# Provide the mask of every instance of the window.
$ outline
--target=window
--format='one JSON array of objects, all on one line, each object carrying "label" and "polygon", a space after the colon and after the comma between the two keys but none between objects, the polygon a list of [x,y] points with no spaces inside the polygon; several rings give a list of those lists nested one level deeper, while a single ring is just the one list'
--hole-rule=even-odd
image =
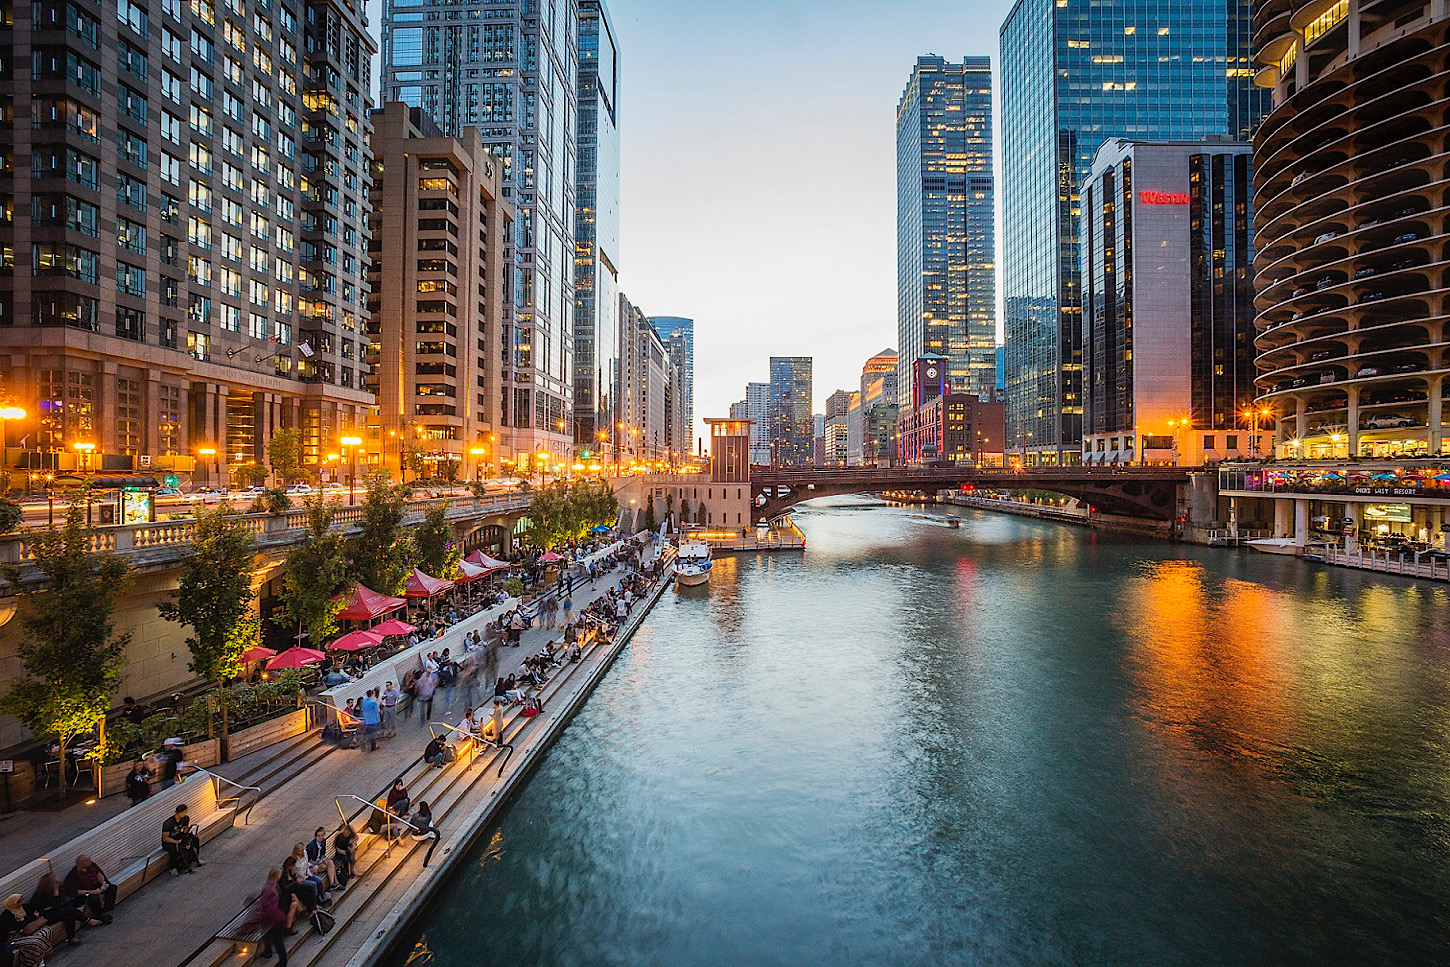
[{"label": "window", "polygon": [[180,166],[179,159],[164,151],[160,153],[159,166],[162,180],[170,184],[179,186],[180,180]]},{"label": "window", "polygon": [[195,133],[209,139],[212,135],[212,117],[207,110],[197,105],[191,105],[190,110],[190,123]]},{"label": "window", "polygon": [[255,313],[249,314],[249,323],[248,334],[251,339],[268,339],[270,326],[267,316]]},{"label": "window", "polygon": [[145,335],[145,322],[146,316],[143,311],[118,305],[116,313],[115,336],[136,341],[144,341]]},{"label": "window", "polygon": [[209,261],[196,256],[188,256],[188,275],[190,283],[195,286],[210,286],[211,280],[211,265]]},{"label": "window", "polygon": [[123,160],[142,168],[147,167],[147,145],[145,140],[122,128],[118,128],[118,156]]},{"label": "window", "polygon": [[164,68],[161,73],[161,93],[167,98],[177,104],[182,104],[182,84],[180,78]]},{"label": "window", "polygon": [[123,217],[118,217],[117,222],[116,240],[118,245],[124,249],[143,256],[146,251],[146,233],[144,225],[127,219]]},{"label": "window", "polygon": [[133,266],[123,262],[118,262],[116,272],[116,285],[117,291],[133,296],[144,297],[146,293],[146,272],[144,268]]},{"label": "window", "polygon": [[174,61],[180,64],[182,57],[182,41],[180,37],[169,30],[162,29],[162,52]]},{"label": "window", "polygon": [[197,67],[193,66],[190,73],[191,87],[195,95],[207,101],[212,101],[214,94],[214,84],[210,76],[200,71]]},{"label": "window", "polygon": [[211,211],[213,194],[211,187],[202,182],[192,179],[189,184],[189,200],[192,205],[203,211]]},{"label": "window", "polygon": [[125,204],[140,211],[146,211],[146,184],[125,174],[117,174],[116,179],[116,196],[118,203]]},{"label": "window", "polygon": [[211,63],[214,57],[214,47],[210,38],[193,28],[190,37],[190,45],[192,54],[207,63]]},{"label": "window", "polygon": [[149,31],[149,21],[146,9],[132,0],[118,0],[117,7],[118,20],[140,36],[145,37]]},{"label": "window", "polygon": [[75,246],[62,243],[40,243],[32,246],[32,263],[34,274],[41,276],[66,276],[78,279],[84,282],[94,284],[98,278],[97,272],[98,260],[97,253]]},{"label": "window", "polygon": [[118,51],[118,66],[144,81],[147,77],[148,69],[148,58],[144,51],[122,40],[119,44]]},{"label": "window", "polygon": [[190,146],[190,154],[189,158],[191,166],[200,174],[210,174],[212,169],[212,154],[209,148],[197,142],[192,142]]},{"label": "window", "polygon": [[192,215],[188,220],[188,239],[191,244],[203,250],[209,250],[212,246],[212,228],[211,223]]},{"label": "window", "polygon": [[242,311],[237,307],[222,303],[219,326],[225,331],[232,332],[240,332]]},{"label": "window", "polygon": [[181,139],[182,125],[180,119],[166,111],[162,111],[160,119],[161,136],[173,144],[178,145],[182,143]]},{"label": "window", "polygon": [[187,341],[188,352],[197,359],[204,361],[210,359],[210,338],[206,333],[188,332]]}]

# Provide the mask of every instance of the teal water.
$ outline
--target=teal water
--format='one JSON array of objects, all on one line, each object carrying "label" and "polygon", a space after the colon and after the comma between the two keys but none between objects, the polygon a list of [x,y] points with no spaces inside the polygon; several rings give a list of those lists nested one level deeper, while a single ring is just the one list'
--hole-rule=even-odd
[{"label": "teal water", "polygon": [[960,531],[928,524],[917,510],[844,501],[797,512],[810,545],[804,555],[720,557],[708,588],[669,591],[508,811],[421,920],[404,959],[443,965],[1269,964],[1441,964],[1450,962],[1447,693],[1450,593],[1278,557],[1121,538],[1054,524],[963,511]]}]

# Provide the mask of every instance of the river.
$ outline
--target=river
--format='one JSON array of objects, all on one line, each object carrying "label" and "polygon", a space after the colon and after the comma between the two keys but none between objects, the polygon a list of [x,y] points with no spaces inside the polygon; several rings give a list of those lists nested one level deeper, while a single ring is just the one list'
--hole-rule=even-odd
[{"label": "river", "polygon": [[417,926],[411,960],[448,967],[561,965],[1198,964],[1450,964],[1449,716],[1450,592],[1276,557],[1101,534],[1065,525],[962,510],[960,530],[928,523],[922,511],[848,498],[795,513],[809,543],[804,555],[720,557],[709,587],[669,591],[495,829],[489,832]]}]

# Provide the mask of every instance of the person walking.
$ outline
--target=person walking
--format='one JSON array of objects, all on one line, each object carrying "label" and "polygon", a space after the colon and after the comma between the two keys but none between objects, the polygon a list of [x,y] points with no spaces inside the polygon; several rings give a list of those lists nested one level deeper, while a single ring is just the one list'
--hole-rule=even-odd
[{"label": "person walking", "polygon": [[572,597],[572,589],[565,597],[562,604],[562,616],[563,626],[567,628],[571,625],[573,604]]},{"label": "person walking", "polygon": [[387,681],[381,697],[382,719],[382,734],[386,737],[392,737],[396,735],[396,708],[400,698],[400,694],[392,681]]},{"label": "person walking", "polygon": [[369,751],[376,751],[378,735],[382,717],[380,704],[377,698],[377,689],[366,691],[361,708],[361,716],[363,724],[365,737]]},{"label": "person walking", "polygon": [[415,685],[417,697],[421,707],[420,720],[425,726],[431,719],[433,708],[433,701],[438,682],[437,673],[430,670],[422,673]]},{"label": "person walking", "polygon": [[287,928],[287,914],[282,905],[280,884],[282,873],[281,868],[271,868],[268,873],[266,883],[243,926],[261,931],[263,935],[262,954],[265,959],[277,957],[277,967],[287,967],[288,955],[286,944]]}]

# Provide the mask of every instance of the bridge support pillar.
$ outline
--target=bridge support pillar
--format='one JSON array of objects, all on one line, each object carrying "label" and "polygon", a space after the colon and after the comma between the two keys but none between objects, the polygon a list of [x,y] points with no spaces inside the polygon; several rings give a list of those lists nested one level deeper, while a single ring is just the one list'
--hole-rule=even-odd
[{"label": "bridge support pillar", "polygon": [[1309,537],[1310,527],[1309,513],[1310,507],[1310,502],[1307,498],[1294,499],[1294,543],[1301,548],[1306,545]]},{"label": "bridge support pillar", "polygon": [[1279,538],[1290,536],[1291,528],[1293,524],[1293,500],[1289,498],[1274,498],[1274,521],[1273,536]]}]

